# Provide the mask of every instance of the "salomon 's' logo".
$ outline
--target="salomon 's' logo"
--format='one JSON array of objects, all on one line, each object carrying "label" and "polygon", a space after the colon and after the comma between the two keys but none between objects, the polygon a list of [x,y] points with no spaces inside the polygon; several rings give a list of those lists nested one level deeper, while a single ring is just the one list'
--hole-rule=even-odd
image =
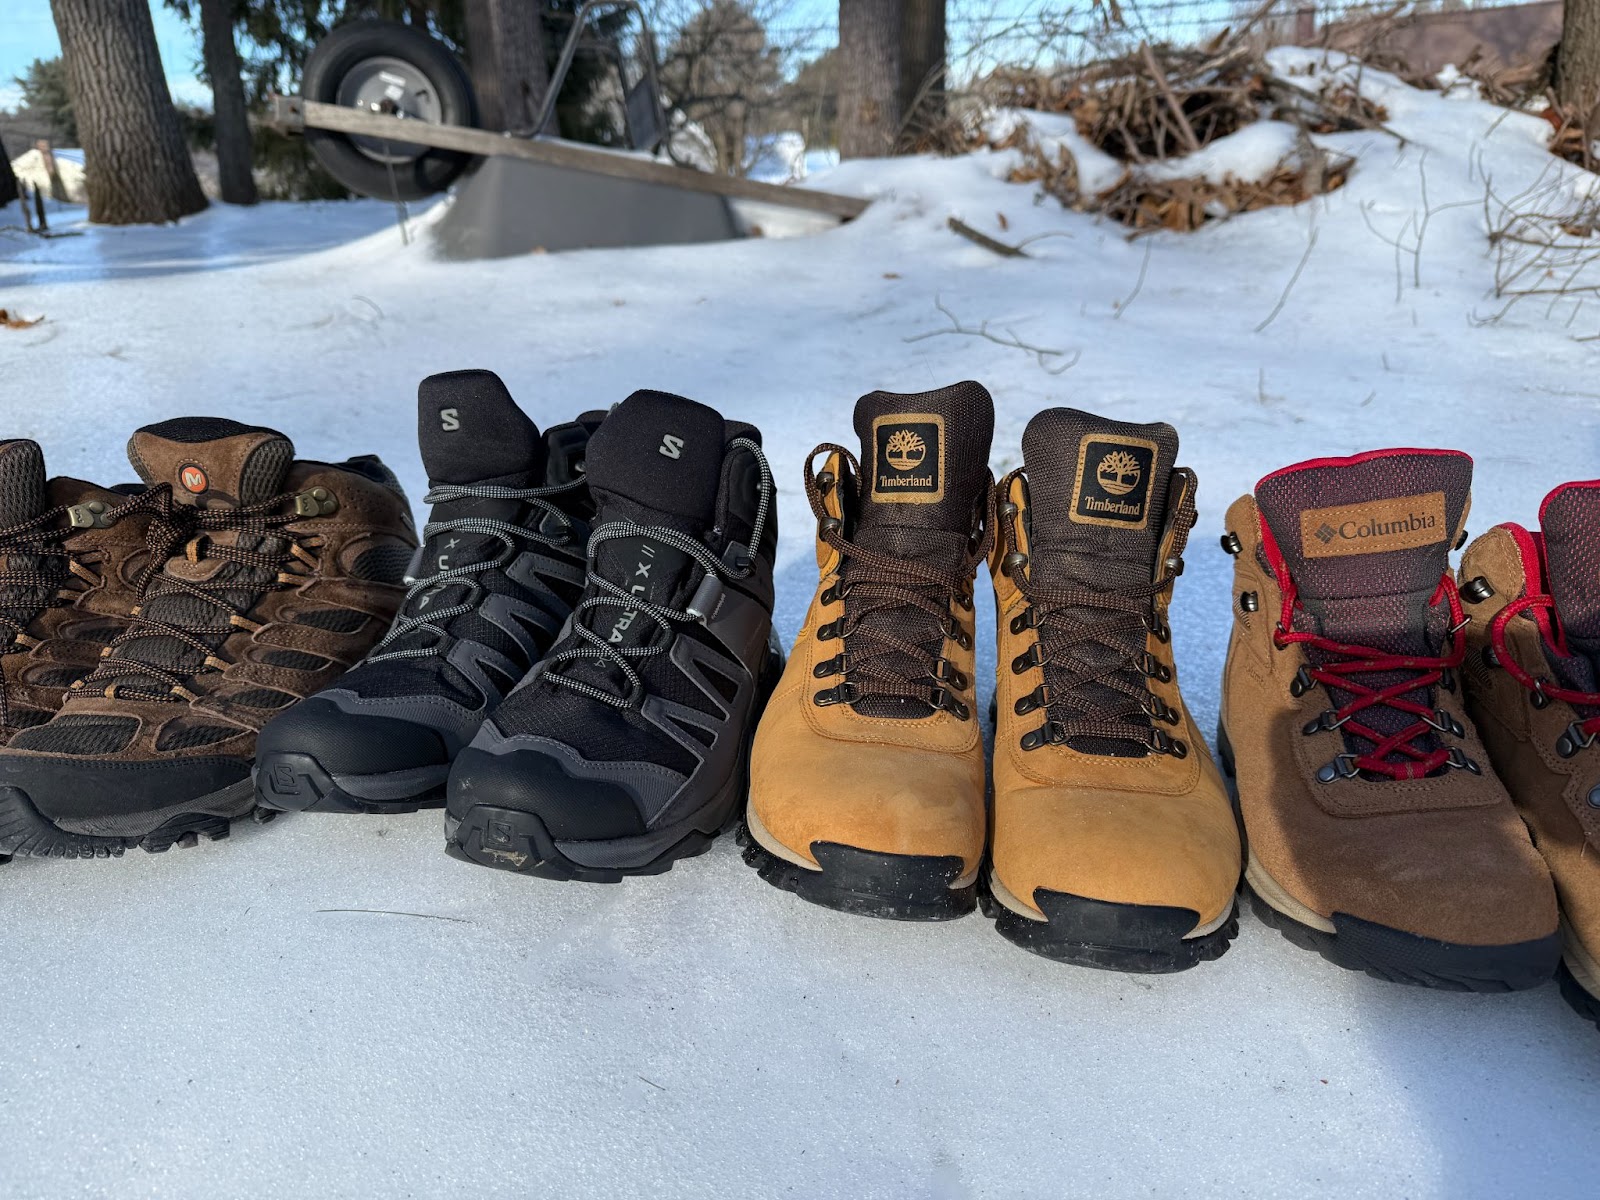
[{"label": "salomon 's' logo", "polygon": [[199,495],[207,491],[209,487],[209,481],[206,472],[198,465],[189,464],[182,467],[179,473],[179,480],[184,489],[192,494]]},{"label": "salomon 's' logo", "polygon": [[935,503],[944,497],[944,418],[939,413],[888,414],[874,420],[872,434],[874,450],[872,497],[877,501],[895,503]]},{"label": "salomon 's' logo", "polygon": [[663,438],[658,452],[663,456],[675,460],[680,459],[684,441],[681,437],[667,433]]},{"label": "salomon 's' logo", "polygon": [[458,431],[460,427],[458,410],[454,408],[444,408],[439,411],[441,429],[446,432]]},{"label": "salomon 's' logo", "polygon": [[1301,538],[1303,553],[1309,559],[1410,549],[1442,543],[1448,536],[1444,492],[1426,494],[1309,510],[1301,513]]},{"label": "salomon 's' logo", "polygon": [[1149,504],[1158,450],[1155,443],[1140,438],[1088,436],[1081,442],[1076,470],[1070,519],[1077,523],[1141,529],[1146,527],[1149,517]]}]

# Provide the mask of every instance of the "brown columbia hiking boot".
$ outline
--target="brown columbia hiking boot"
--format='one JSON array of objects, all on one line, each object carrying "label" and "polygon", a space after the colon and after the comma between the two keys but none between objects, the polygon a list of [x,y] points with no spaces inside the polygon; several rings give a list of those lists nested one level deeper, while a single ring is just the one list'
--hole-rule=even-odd
[{"label": "brown columbia hiking boot", "polygon": [[992,863],[982,900],[1002,936],[1038,954],[1079,965],[1134,972],[1171,972],[1221,956],[1238,930],[1235,899],[1242,865],[1239,829],[1225,785],[1179,695],[1166,612],[1196,511],[1194,472],[1175,467],[1179,437],[1169,424],[1126,424],[1067,409],[1051,409],[1034,416],[1023,435],[1024,466],[999,485],[996,543],[991,555],[998,628]]},{"label": "brown columbia hiking boot", "polygon": [[[920,395],[870,394],[858,401],[854,416],[863,458],[831,443],[816,448],[806,463],[806,491],[818,520],[820,582],[784,674],[756,731],[745,829],[740,832],[746,859],[769,882],[814,903],[848,912],[905,920],[938,920],[971,911],[985,841],[984,752],[974,708],[973,586],[976,569],[987,553],[993,401],[985,388],[968,382]],[[813,475],[815,457],[826,453],[823,471]]]},{"label": "brown columbia hiking boot", "polygon": [[1472,460],[1454,451],[1391,450],[1297,464],[1269,475],[1229,509],[1223,545],[1236,556],[1234,626],[1225,670],[1219,750],[1236,775],[1248,847],[1246,875],[1257,914],[1296,944],[1379,978],[1445,989],[1492,992],[1532,987],[1552,978],[1559,952],[1555,895],[1549,878],[1467,714],[1459,681],[1466,619],[1448,563],[1469,507]]},{"label": "brown columbia hiking boot", "polygon": [[1499,525],[1473,542],[1463,557],[1461,595],[1472,618],[1465,674],[1467,699],[1495,769],[1504,781],[1553,877],[1562,917],[1563,962],[1560,972],[1562,994],[1579,1013],[1600,1026],[1600,748],[1595,744],[1600,733],[1600,480],[1559,486],[1545,499],[1540,511],[1541,534],[1531,534],[1516,524]]},{"label": "brown columbia hiking boot", "polygon": [[130,460],[148,486],[138,506],[148,517],[148,555],[139,576],[140,601],[130,625],[103,649],[103,658],[48,722],[22,730],[0,754],[0,851],[62,857],[107,856],[138,844],[151,851],[227,835],[229,822],[255,807],[250,771],[257,731],[273,714],[326,685],[362,656],[386,629],[402,593],[401,577],[416,543],[405,499],[392,475],[376,458],[362,457],[337,465],[294,461],[292,444],[280,433],[218,418],[182,418],[140,429],[129,442]]},{"label": "brown columbia hiking boot", "polygon": [[46,479],[40,447],[30,440],[0,441],[0,746],[22,730],[44,723],[61,705],[68,687],[95,668],[102,648],[125,628],[138,597],[132,581],[143,551],[148,517],[138,510],[132,495],[70,478]]}]

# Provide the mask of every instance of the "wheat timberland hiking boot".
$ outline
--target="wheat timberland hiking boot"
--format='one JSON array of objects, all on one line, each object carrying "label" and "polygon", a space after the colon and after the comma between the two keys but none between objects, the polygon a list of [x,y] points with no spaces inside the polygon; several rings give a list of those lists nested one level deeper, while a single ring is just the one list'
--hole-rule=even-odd
[{"label": "wheat timberland hiking boot", "polygon": [[1182,700],[1175,673],[1167,611],[1196,513],[1194,472],[1176,466],[1178,434],[1167,424],[1127,424],[1064,408],[1035,415],[1023,435],[1024,466],[1000,483],[996,544],[990,557],[997,602],[998,641],[992,850],[983,904],[1001,934],[1026,949],[1068,963],[1123,971],[1168,973],[1219,957],[1238,931],[1235,897],[1241,871],[1241,835],[1226,787]]},{"label": "wheat timberland hiking boot", "polygon": [[334,464],[294,461],[293,446],[283,434],[218,418],[189,417],[137,430],[129,444],[129,459],[149,487],[139,501],[149,518],[149,555],[140,571],[140,601],[129,626],[106,646],[95,670],[76,685],[52,720],[18,733],[0,755],[0,848],[42,856],[81,857],[116,855],[135,845],[154,851],[227,835],[230,821],[255,808],[250,772],[257,731],[273,714],[327,685],[368,651],[392,619],[402,592],[400,577],[415,545],[407,503],[391,473],[374,457]]},{"label": "wheat timberland hiking boot", "polygon": [[43,723],[60,708],[68,687],[94,669],[102,648],[126,627],[138,596],[132,582],[144,549],[147,518],[133,499],[139,488],[112,490],[71,478],[46,479],[41,451],[32,440],[0,441],[0,746],[20,731]]},{"label": "wheat timberland hiking boot", "polygon": [[1506,785],[1552,875],[1560,906],[1563,949],[1560,977],[1562,993],[1577,1012],[1600,1025],[1600,747],[1596,744],[1600,729],[1600,481],[1566,484],[1552,491],[1539,510],[1542,531],[1531,533],[1512,523],[1499,526],[1475,540],[1463,557],[1461,594],[1470,617],[1469,652],[1464,668],[1467,700],[1495,770]]},{"label": "wheat timberland hiking boot", "polygon": [[[820,580],[785,673],[758,730],[742,839],[745,859],[765,880],[810,902],[847,912],[904,920],[945,920],[972,911],[985,837],[985,757],[974,708],[973,585],[976,570],[987,554],[992,480],[988,468],[994,414],[992,398],[979,384],[968,382],[921,394],[872,393],[859,399],[853,418],[863,457],[831,443],[819,446],[806,461],[806,490],[816,517]],[[813,475],[816,457],[824,454],[823,471]]]},{"label": "wheat timberland hiking boot", "polygon": [[586,473],[597,508],[589,540],[586,586],[562,636],[524,682],[490,716],[448,776],[447,852],[477,864],[551,879],[605,882],[668,870],[676,860],[705,851],[735,815],[747,788],[749,743],[759,713],[782,668],[781,649],[772,638],[774,528],[772,483],[756,429],[682,397],[641,390],[613,410],[590,439]]},{"label": "wheat timberland hiking boot", "polygon": [[583,474],[585,445],[604,414],[591,413],[541,434],[491,371],[465,371],[432,376],[419,385],[419,443],[431,486],[425,499],[434,506],[396,623],[366,659],[328,688],[270,721],[259,738],[255,776],[260,803],[268,809],[358,813],[404,812],[443,804],[450,763],[490,712],[548,650],[584,586],[585,547],[593,506]]},{"label": "wheat timberland hiking boot", "polygon": [[1464,657],[1466,617],[1447,561],[1468,511],[1472,463],[1454,451],[1391,450],[1297,464],[1269,475],[1229,509],[1224,547],[1236,556],[1233,631],[1225,670],[1219,748],[1236,775],[1248,849],[1246,876],[1256,914],[1297,944],[1379,978],[1452,990],[1501,991],[1533,987],[1554,975],[1559,950],[1555,896],[1548,871],[1530,841],[1464,707],[1459,670]]}]

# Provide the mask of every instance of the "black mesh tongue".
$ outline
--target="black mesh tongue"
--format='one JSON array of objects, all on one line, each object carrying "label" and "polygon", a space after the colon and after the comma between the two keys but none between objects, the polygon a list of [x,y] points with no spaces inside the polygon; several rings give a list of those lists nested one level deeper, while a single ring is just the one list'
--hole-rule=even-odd
[{"label": "black mesh tongue", "polygon": [[1569,640],[1584,643],[1586,650],[1600,649],[1600,481],[1564,484],[1550,493],[1541,506],[1540,520],[1543,532],[1549,592],[1555,601],[1556,611]]},{"label": "black mesh tongue", "polygon": [[[1294,621],[1297,629],[1395,654],[1436,655],[1445,641],[1448,609],[1431,604],[1469,504],[1472,460],[1455,451],[1389,450],[1342,459],[1319,459],[1280,470],[1257,483],[1256,500],[1304,606]],[[1359,720],[1384,734],[1412,725],[1416,718],[1388,706],[1371,706],[1361,711]],[[1382,689],[1415,676],[1415,672],[1367,672],[1350,677],[1369,688]],[[1372,748],[1365,740],[1346,734],[1346,745],[1359,754]],[[1406,698],[1431,705],[1431,695],[1415,690]],[[1338,705],[1348,702],[1351,694],[1334,689],[1331,699]],[[1313,648],[1307,652],[1313,663],[1326,663],[1328,656]],[[1426,750],[1437,744],[1431,735],[1413,743]]]},{"label": "black mesh tongue", "polygon": [[506,487],[534,487],[543,481],[547,448],[535,423],[521,411],[498,376],[488,370],[467,370],[431,375],[418,386],[418,442],[429,481],[461,485],[491,480]]},{"label": "black mesh tongue", "polygon": [[853,421],[861,443],[862,488],[859,518],[851,537],[859,545],[902,557],[929,558],[942,567],[955,567],[967,553],[975,509],[982,502],[993,432],[994,406],[989,392],[978,383],[967,381],[925,393],[900,394],[878,391],[859,398]]},{"label": "black mesh tongue", "polygon": [[0,530],[23,523],[39,515],[47,508],[46,476],[42,452],[38,444],[29,439],[0,442]]},{"label": "black mesh tongue", "polygon": [[[643,524],[656,523],[691,528],[713,524],[727,435],[723,417],[706,405],[665,392],[636,391],[608,414],[588,442],[585,473],[601,507],[600,521],[623,514]],[[607,501],[617,497],[625,502],[607,513]]]},{"label": "black mesh tongue", "polygon": [[295,451],[288,437],[271,429],[249,426],[226,418],[183,417],[147,426],[135,432],[128,445],[129,460],[147,485],[170,484],[177,501],[209,507],[245,505],[267,500],[279,493]]},{"label": "black mesh tongue", "polygon": [[1155,560],[1165,520],[1169,477],[1178,453],[1178,435],[1171,425],[1121,423],[1069,408],[1043,410],[1029,422],[1022,441],[1028,484],[1030,578],[1055,586],[1114,591],[1147,585],[1155,578]]},{"label": "black mesh tongue", "polygon": [[1390,450],[1341,459],[1314,460],[1275,472],[1258,483],[1255,497],[1304,604],[1325,636],[1401,653],[1425,652],[1431,599],[1447,566],[1454,536],[1462,525],[1470,495],[1472,460],[1456,451]]}]

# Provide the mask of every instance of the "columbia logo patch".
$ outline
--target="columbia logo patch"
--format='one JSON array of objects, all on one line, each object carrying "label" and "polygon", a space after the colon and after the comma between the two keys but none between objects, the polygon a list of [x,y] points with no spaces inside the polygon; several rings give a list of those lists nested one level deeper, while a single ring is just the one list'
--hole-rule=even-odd
[{"label": "columbia logo patch", "polygon": [[1070,519],[1077,523],[1137,529],[1145,528],[1149,518],[1149,504],[1158,453],[1156,443],[1139,438],[1089,436],[1080,445],[1073,494],[1074,499]]},{"label": "columbia logo patch", "polygon": [[1315,532],[1314,536],[1324,544],[1328,544],[1338,535],[1338,531],[1328,524],[1324,523]]},{"label": "columbia logo patch", "polygon": [[945,428],[943,415],[926,413],[887,414],[874,420],[872,430],[873,460],[872,497],[875,501],[890,503],[935,503],[943,499],[945,490]]},{"label": "columbia logo patch", "polygon": [[1446,522],[1446,499],[1443,491],[1415,495],[1380,499],[1353,504],[1306,510],[1300,516],[1301,545],[1306,558],[1324,558],[1412,549],[1444,543],[1451,534]]}]

